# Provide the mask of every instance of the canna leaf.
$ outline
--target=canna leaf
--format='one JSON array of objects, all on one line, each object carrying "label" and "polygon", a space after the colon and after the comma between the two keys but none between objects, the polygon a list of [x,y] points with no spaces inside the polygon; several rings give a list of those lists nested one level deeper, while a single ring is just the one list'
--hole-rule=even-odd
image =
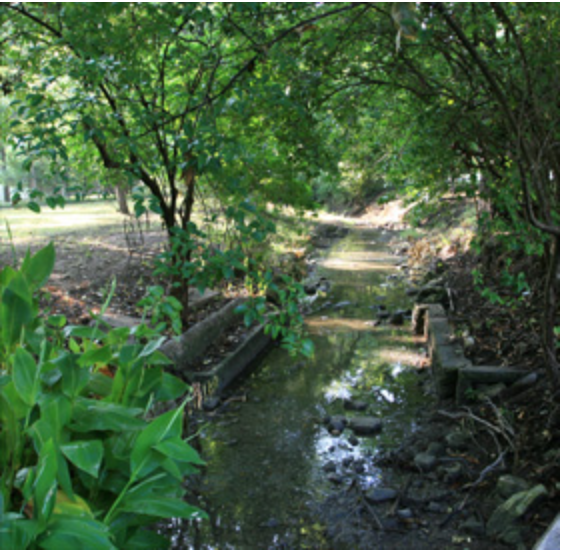
[{"label": "canna leaf", "polygon": [[36,402],[40,387],[40,368],[37,364],[33,356],[25,349],[19,347],[14,354],[13,365],[13,379],[15,387],[22,400],[29,406],[33,406]]},{"label": "canna leaf", "polygon": [[99,440],[90,440],[88,441],[76,441],[64,444],[60,446],[62,452],[69,461],[77,467],[93,477],[98,478],[100,468],[104,454],[103,443]]}]

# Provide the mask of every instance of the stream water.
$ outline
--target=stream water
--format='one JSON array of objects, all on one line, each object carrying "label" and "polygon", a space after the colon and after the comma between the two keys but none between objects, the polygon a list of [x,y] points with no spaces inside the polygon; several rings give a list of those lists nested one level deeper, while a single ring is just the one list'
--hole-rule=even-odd
[{"label": "stream water", "polygon": [[[374,326],[380,307],[393,312],[410,306],[395,266],[397,259],[388,252],[387,243],[392,234],[374,229],[354,228],[343,240],[337,241],[318,263],[318,275],[331,281],[329,291],[314,303],[315,312],[307,317],[308,331],[316,346],[316,357],[309,361],[292,358],[282,349],[274,348],[234,392],[246,401],[233,400],[224,412],[208,419],[202,430],[202,453],[208,465],[199,489],[201,504],[210,514],[210,521],[188,526],[182,522],[172,528],[173,547],[194,549],[315,548],[325,528],[325,518],[319,507],[327,497],[354,477],[363,490],[383,485],[383,474],[373,461],[376,455],[396,446],[404,436],[415,428],[415,415],[423,400],[415,367],[421,357],[413,342],[408,321],[402,327],[394,327],[388,322]],[[354,438],[348,429],[339,436],[332,436],[322,421],[324,416],[336,414],[374,416],[382,419],[383,431],[377,436]],[[359,399],[370,405],[363,414],[344,411],[344,399]]]}]

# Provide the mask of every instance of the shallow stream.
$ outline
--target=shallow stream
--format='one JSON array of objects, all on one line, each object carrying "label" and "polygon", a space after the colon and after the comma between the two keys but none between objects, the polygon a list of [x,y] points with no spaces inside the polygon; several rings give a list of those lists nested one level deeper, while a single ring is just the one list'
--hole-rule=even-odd
[{"label": "shallow stream", "polygon": [[[318,276],[328,279],[330,287],[327,293],[318,297],[307,320],[309,333],[316,346],[316,357],[310,361],[290,358],[283,349],[273,349],[246,380],[235,390],[234,398],[223,412],[208,418],[201,432],[202,454],[209,466],[198,490],[201,495],[200,505],[210,513],[210,521],[190,526],[180,523],[171,530],[175,548],[205,549],[316,548],[326,527],[321,505],[329,495],[355,478],[363,490],[383,485],[383,474],[373,461],[376,456],[398,445],[401,439],[415,428],[415,415],[423,400],[415,368],[422,357],[414,345],[408,320],[399,328],[387,322],[374,326],[378,313],[385,308],[390,312],[411,307],[395,266],[398,259],[389,252],[387,244],[392,234],[375,229],[355,228],[343,240],[337,241],[318,263]],[[347,428],[340,436],[331,435],[321,419],[336,414],[379,417],[383,424],[382,432],[376,436],[355,438]],[[369,403],[369,408],[361,414],[344,410],[344,402],[349,398]]]}]

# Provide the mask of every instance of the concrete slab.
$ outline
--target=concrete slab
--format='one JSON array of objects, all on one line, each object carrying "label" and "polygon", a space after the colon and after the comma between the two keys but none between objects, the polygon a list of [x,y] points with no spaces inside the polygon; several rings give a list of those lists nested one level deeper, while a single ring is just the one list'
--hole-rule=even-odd
[{"label": "concrete slab", "polygon": [[191,381],[195,381],[200,382],[204,387],[206,395],[218,395],[242,374],[247,368],[264,354],[273,342],[271,338],[265,334],[264,330],[265,326],[261,325],[253,330],[234,352],[225,357],[220,363],[208,371],[204,372],[183,372],[184,376]]},{"label": "concrete slab", "polygon": [[174,370],[178,372],[183,372],[188,369],[198,361],[212,344],[231,326],[241,319],[241,315],[235,311],[238,306],[243,303],[243,299],[239,298],[231,301],[222,308],[191,328],[179,337],[168,341],[161,347],[161,351],[171,359],[175,364]]},{"label": "concrete slab", "polygon": [[534,550],[560,550],[560,514],[558,514],[553,522],[549,527],[545,533],[537,543],[533,549]]},{"label": "concrete slab", "polygon": [[472,366],[459,369],[456,391],[456,399],[458,403],[464,402],[466,398],[466,392],[474,387],[475,384],[495,384],[502,383],[508,385],[513,383],[524,377],[528,372],[519,369],[499,366]]}]

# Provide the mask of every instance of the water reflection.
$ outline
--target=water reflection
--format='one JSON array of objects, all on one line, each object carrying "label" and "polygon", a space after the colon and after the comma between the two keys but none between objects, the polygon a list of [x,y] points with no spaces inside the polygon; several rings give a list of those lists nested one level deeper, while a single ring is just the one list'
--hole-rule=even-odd
[{"label": "water reflection", "polygon": [[[251,376],[235,391],[246,396],[245,401],[231,404],[223,414],[209,418],[202,428],[202,454],[209,464],[200,491],[203,495],[200,504],[211,514],[211,522],[200,524],[198,531],[182,522],[173,529],[173,548],[232,548],[236,549],[317,547],[321,540],[321,528],[313,514],[316,504],[332,491],[335,483],[355,477],[363,488],[381,484],[381,473],[372,460],[375,455],[395,445],[406,432],[413,429],[413,412],[419,403],[420,392],[416,391],[414,367],[420,358],[412,346],[408,327],[373,326],[377,303],[393,311],[408,306],[403,286],[385,280],[394,269],[392,257],[383,251],[384,236],[376,231],[356,230],[336,246],[320,264],[320,274],[332,281],[332,288],[322,300],[330,302],[323,314],[315,314],[306,321],[316,348],[314,361],[292,361],[284,350],[274,349]],[[343,408],[346,399],[359,399],[367,402],[368,408],[363,414],[380,417],[384,430],[377,436],[356,438],[348,429],[339,437],[331,435],[322,422],[325,415],[352,414]]]}]

